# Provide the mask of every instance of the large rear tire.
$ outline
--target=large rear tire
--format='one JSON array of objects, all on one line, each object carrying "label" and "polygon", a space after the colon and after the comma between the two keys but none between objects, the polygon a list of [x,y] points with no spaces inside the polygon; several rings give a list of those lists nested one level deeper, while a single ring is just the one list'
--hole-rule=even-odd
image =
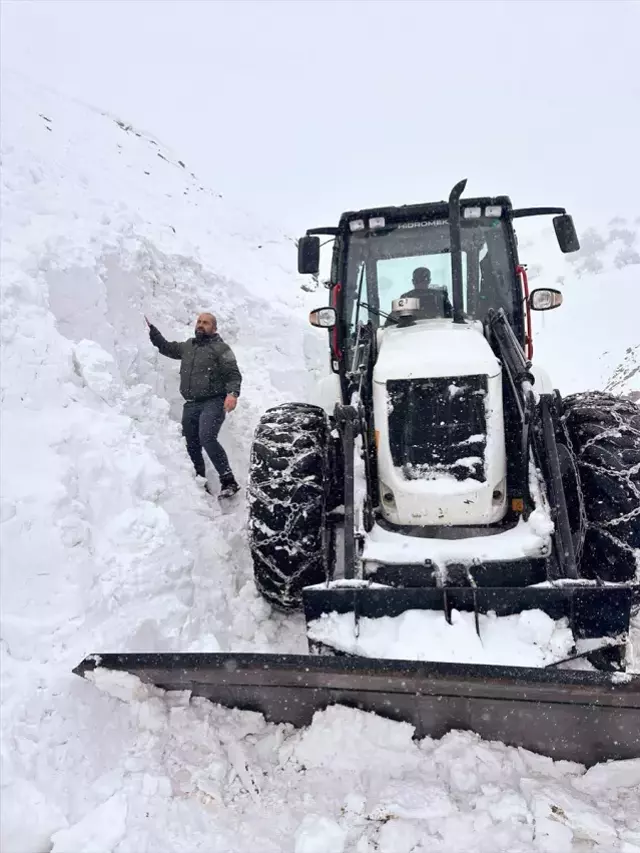
[{"label": "large rear tire", "polygon": [[256,430],[251,451],[248,489],[249,511],[249,539],[254,568],[254,579],[259,592],[278,609],[290,610],[300,606],[303,586],[324,582],[327,575],[330,547],[326,516],[331,477],[330,466],[330,439],[328,419],[323,409],[312,405],[286,403],[270,409],[263,415]]},{"label": "large rear tire", "polygon": [[635,579],[640,572],[640,410],[634,403],[603,392],[592,391],[570,395],[564,399],[564,419],[573,452],[576,456],[584,500],[586,531],[580,567],[580,576],[587,578],[597,578],[609,582],[625,582]]}]

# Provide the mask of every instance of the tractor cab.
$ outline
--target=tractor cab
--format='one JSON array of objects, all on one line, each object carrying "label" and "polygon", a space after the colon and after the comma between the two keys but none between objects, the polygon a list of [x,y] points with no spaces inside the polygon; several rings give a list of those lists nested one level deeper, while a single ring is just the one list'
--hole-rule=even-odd
[{"label": "tractor cab", "polygon": [[370,323],[375,330],[437,320],[451,324],[485,324],[490,313],[502,311],[529,359],[532,353],[530,310],[546,310],[562,304],[561,292],[544,288],[529,293],[526,269],[519,264],[513,218],[554,212],[554,225],[562,252],[575,251],[579,246],[571,217],[561,208],[538,208],[514,210],[509,197],[467,199],[454,206],[446,202],[379,208],[342,213],[338,227],[311,229],[298,243],[298,268],[301,273],[318,273],[320,241],[319,233],[334,237],[330,284],[332,312],[314,312],[310,322],[331,329],[332,370],[339,372],[344,369],[357,336],[358,325]]},{"label": "tractor cab", "polygon": [[[453,322],[453,282],[448,217],[436,209],[422,214],[419,219],[407,219],[399,212],[377,217],[355,214],[361,218],[345,220],[349,231],[343,277],[345,284],[347,336],[359,320],[372,323],[375,328],[406,322],[437,319]],[[465,321],[485,318],[489,308],[504,308],[512,323],[521,322],[517,292],[518,287],[508,229],[502,217],[503,206],[492,206],[487,209],[464,207],[463,213],[482,213],[482,217],[464,218],[461,225],[462,295],[462,316]]]}]

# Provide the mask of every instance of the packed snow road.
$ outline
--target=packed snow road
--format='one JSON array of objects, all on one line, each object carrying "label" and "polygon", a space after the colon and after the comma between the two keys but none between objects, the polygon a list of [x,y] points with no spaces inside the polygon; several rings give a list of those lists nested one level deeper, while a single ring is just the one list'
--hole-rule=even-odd
[{"label": "packed snow road", "polygon": [[338,707],[319,714],[307,731],[269,724],[253,713],[231,712],[183,695],[164,695],[129,680],[94,685],[70,674],[73,667],[91,651],[306,651],[302,618],[276,617],[255,593],[246,545],[244,505],[225,515],[195,482],[180,434],[177,367],[160,358],[146,339],[145,312],[168,334],[184,340],[198,311],[213,307],[246,375],[241,403],[221,433],[243,485],[250,436],[261,412],[276,400],[303,398],[317,366],[325,363],[324,337],[304,325],[305,304],[292,271],[294,242],[256,223],[201,186],[180,159],[126,123],[64,99],[3,73],[2,202],[2,573],[0,665],[2,684],[1,845],[3,853],[141,853],[145,851],[293,851],[297,853],[447,851],[640,851],[639,762],[614,763],[588,770],[455,732],[439,741],[413,742],[411,727]]}]

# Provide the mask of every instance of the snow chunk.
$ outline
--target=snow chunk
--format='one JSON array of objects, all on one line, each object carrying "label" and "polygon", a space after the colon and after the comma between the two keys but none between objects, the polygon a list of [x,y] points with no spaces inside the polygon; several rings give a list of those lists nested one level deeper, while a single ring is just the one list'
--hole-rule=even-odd
[{"label": "snow chunk", "polygon": [[126,833],[127,803],[124,794],[116,794],[100,806],[90,812],[80,821],[70,828],[56,832],[51,839],[53,843],[50,853],[69,853],[69,851],[88,851],[99,850],[103,853],[111,853]]},{"label": "snow chunk", "polygon": [[411,853],[422,848],[417,846],[424,837],[421,827],[411,822],[402,820],[387,820],[382,827],[378,835],[378,850],[382,853]]},{"label": "snow chunk", "polygon": [[[408,768],[415,768],[421,759],[413,741],[414,727],[406,723],[396,723],[371,713],[367,713],[341,706],[331,706],[315,713],[311,727],[301,733],[299,741],[292,749],[292,757],[307,768],[331,768],[333,772],[339,772],[341,767],[345,772],[352,772],[353,768],[361,765],[363,755],[367,755],[367,773],[378,773],[387,779],[401,774]],[[287,749],[282,757],[286,757]]]},{"label": "snow chunk", "polygon": [[425,785],[423,780],[404,777],[401,782],[395,781],[388,784],[381,792],[379,805],[369,811],[368,816],[369,820],[386,820],[393,818],[428,820],[447,817],[457,812],[457,807],[447,791],[436,785]]},{"label": "snow chunk", "polygon": [[93,670],[87,671],[85,675],[86,679],[92,682],[102,691],[123,701],[145,701],[159,692],[156,688],[143,683],[138,677],[128,672],[111,670],[98,666]]},{"label": "snow chunk", "polygon": [[295,834],[295,853],[344,853],[347,834],[335,821],[326,817],[313,814],[306,815]]},{"label": "snow chunk", "polygon": [[604,850],[614,850],[617,843],[618,836],[613,819],[597,805],[575,797],[566,787],[559,785],[542,785],[538,780],[522,779],[521,789],[528,800],[536,820],[536,833],[541,840],[541,849],[553,853],[566,850],[571,851],[573,840],[591,842],[603,846]]},{"label": "snow chunk", "polygon": [[[629,683],[632,679],[633,675],[629,672],[613,672],[611,675],[611,679],[614,684],[620,684]],[[615,638],[611,638],[611,644],[615,644]]]},{"label": "snow chunk", "polygon": [[526,523],[533,534],[543,539],[550,536],[553,533],[554,527],[553,521],[545,511],[540,508],[536,508],[530,515]]},{"label": "snow chunk", "polygon": [[22,778],[2,787],[0,798],[2,805],[2,819],[0,823],[0,849],[6,853],[43,853],[50,850],[51,837],[54,833],[67,827],[68,823],[63,813],[32,783]]},{"label": "snow chunk", "polygon": [[85,383],[95,394],[106,402],[112,403],[115,399],[117,393],[116,368],[115,359],[98,344],[93,341],[84,339],[74,346],[74,364],[76,371]]},{"label": "snow chunk", "polygon": [[531,610],[510,616],[498,617],[493,613],[479,616],[480,636],[476,633],[474,614],[452,610],[452,624],[447,622],[442,612],[411,610],[398,616],[375,619],[364,617],[359,620],[359,636],[355,635],[355,622],[353,614],[338,614],[333,612],[311,622],[308,627],[308,637],[343,652],[369,657],[405,660],[424,660],[541,667],[568,656],[574,644],[574,639],[566,619],[555,621],[541,610]]},{"label": "snow chunk", "polygon": [[601,791],[606,792],[621,788],[630,788],[640,791],[640,758],[621,761],[611,761],[593,766],[582,776],[573,780],[573,786],[581,791],[587,792],[597,797]]}]

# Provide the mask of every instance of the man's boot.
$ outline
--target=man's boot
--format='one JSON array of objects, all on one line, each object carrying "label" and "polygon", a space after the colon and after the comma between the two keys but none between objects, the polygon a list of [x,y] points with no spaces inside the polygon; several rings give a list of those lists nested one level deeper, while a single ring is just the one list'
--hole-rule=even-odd
[{"label": "man's boot", "polygon": [[231,497],[239,491],[240,487],[237,483],[233,474],[229,473],[220,477],[220,481],[221,489],[219,495],[220,498],[227,498]]},{"label": "man's boot", "polygon": [[211,488],[207,479],[205,475],[196,474],[195,478],[197,483],[203,487],[204,491],[211,495],[213,494]]}]

